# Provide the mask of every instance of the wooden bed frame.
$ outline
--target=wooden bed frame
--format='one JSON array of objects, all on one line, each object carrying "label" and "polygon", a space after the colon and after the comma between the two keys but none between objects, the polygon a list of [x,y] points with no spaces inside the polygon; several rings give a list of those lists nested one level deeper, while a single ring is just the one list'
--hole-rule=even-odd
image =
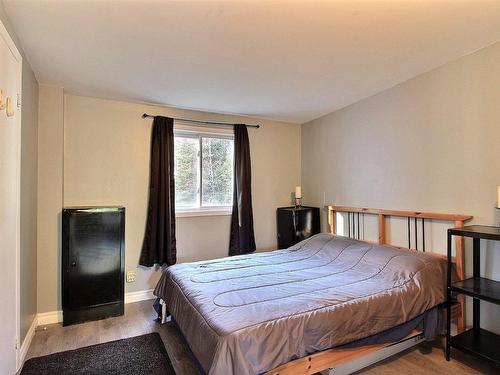
[{"label": "wooden bed frame", "polygon": [[[326,374],[348,374],[361,369],[420,343],[424,340],[422,332],[413,331],[409,336],[399,342],[369,345],[355,348],[329,349],[288,362],[268,372],[267,375],[307,375],[319,372]],[[360,215],[376,215],[378,219],[378,244],[392,246],[387,242],[386,231],[386,221],[388,217],[398,217],[407,218],[408,232],[408,248],[393,246],[398,248],[418,251],[418,231],[417,227],[419,218],[421,223],[421,250],[437,257],[446,259],[446,255],[436,253],[429,249],[425,250],[425,220],[430,220],[452,222],[455,227],[463,227],[465,222],[473,218],[472,216],[452,214],[429,213],[410,211],[404,211],[368,208],[329,205],[324,207],[328,210],[328,232],[336,235],[336,212],[347,213],[348,219],[349,237],[360,239]],[[464,248],[464,238],[456,236],[455,241],[455,256],[452,260],[457,278],[465,279]],[[465,328],[465,299],[459,296],[457,303],[452,306],[452,318],[456,323],[458,332],[462,332]],[[412,223],[414,230],[413,237],[415,246],[412,246],[411,230]]]}]

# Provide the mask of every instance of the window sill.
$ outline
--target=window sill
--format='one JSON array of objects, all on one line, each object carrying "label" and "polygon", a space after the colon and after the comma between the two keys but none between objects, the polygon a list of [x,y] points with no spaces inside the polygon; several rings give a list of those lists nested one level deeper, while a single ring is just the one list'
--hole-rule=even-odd
[{"label": "window sill", "polygon": [[184,217],[194,217],[215,216],[229,216],[233,213],[231,209],[216,209],[214,210],[194,210],[176,211],[175,216],[177,217],[175,218]]}]

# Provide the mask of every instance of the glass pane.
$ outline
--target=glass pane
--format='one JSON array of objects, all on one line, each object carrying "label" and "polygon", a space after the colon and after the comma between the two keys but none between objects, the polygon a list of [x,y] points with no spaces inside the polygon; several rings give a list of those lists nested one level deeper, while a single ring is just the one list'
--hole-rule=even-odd
[{"label": "glass pane", "polygon": [[234,143],[232,139],[228,139],[204,137],[202,140],[202,206],[232,206],[233,181],[233,165]]},{"label": "glass pane", "polygon": [[199,161],[198,157],[199,151],[199,142],[198,138],[179,137],[175,136],[174,153],[175,165],[174,169],[175,183],[175,194],[176,208],[181,209],[199,207]]}]

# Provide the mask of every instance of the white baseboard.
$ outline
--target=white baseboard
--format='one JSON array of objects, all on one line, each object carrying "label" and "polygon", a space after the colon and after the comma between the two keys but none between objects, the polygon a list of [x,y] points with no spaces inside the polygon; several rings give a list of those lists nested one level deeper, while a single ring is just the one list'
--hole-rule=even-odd
[{"label": "white baseboard", "polygon": [[62,322],[62,311],[51,311],[53,312],[38,313],[37,316],[37,326],[41,326],[46,325],[58,323]]},{"label": "white baseboard", "polygon": [[[38,313],[36,321],[37,321],[37,326],[41,326],[46,325],[58,323],[62,322],[62,311],[51,311],[53,312]],[[140,291],[125,293],[125,304],[143,301],[148,300],[155,298],[153,294],[153,289]]]},{"label": "white baseboard", "polygon": [[28,350],[30,346],[35,333],[35,330],[38,324],[38,322],[37,315],[35,315],[29,329],[21,346],[18,352],[18,362],[17,362],[19,367],[18,370],[21,369],[24,363]]},{"label": "white baseboard", "polygon": [[134,292],[125,293],[125,304],[131,303],[138,302],[155,298],[153,294],[153,289],[148,289],[150,290],[146,290]]}]

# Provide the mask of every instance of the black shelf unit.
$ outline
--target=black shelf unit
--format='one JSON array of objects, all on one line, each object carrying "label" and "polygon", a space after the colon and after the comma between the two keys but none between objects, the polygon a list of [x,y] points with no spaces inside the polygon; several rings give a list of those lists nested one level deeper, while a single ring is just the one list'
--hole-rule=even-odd
[{"label": "black shelf unit", "polygon": [[452,337],[452,346],[457,348],[465,352],[496,363],[500,363],[500,351],[498,350],[499,346],[499,336],[486,330],[480,328],[478,333],[475,333],[473,329],[470,329],[458,335]]},{"label": "black shelf unit", "polygon": [[[447,256],[448,262],[447,285],[447,324],[446,347],[446,358],[449,362],[451,347],[461,350],[500,365],[500,335],[488,331],[480,327],[480,300],[500,305],[500,282],[488,279],[480,276],[480,239],[496,241],[500,241],[500,228],[491,226],[473,225],[460,228],[448,229],[448,247]],[[473,238],[473,277],[463,280],[452,282],[451,273],[452,260],[451,247],[453,236],[461,236]],[[453,302],[452,293],[458,293],[473,297],[473,327],[455,336],[451,336],[451,306]]]},{"label": "black shelf unit", "polygon": [[476,278],[472,277],[474,278],[470,278],[452,283],[451,288],[453,292],[464,294],[469,296],[475,298],[493,303],[497,303],[500,299],[500,282],[484,278]]}]

